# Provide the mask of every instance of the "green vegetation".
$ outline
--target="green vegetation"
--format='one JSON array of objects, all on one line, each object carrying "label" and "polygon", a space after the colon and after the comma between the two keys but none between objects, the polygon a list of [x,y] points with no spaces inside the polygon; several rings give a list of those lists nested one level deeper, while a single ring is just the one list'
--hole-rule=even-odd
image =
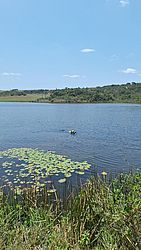
[{"label": "green vegetation", "polygon": [[[47,181],[50,181],[51,177],[57,177],[54,179],[60,183],[66,182],[67,178],[70,178],[72,174],[76,173],[81,175],[90,168],[90,164],[86,162],[76,162],[72,161],[64,156],[55,154],[54,152],[47,152],[36,149],[28,148],[14,148],[4,151],[0,151],[0,157],[2,162],[1,167],[2,171],[1,176],[2,181],[4,185],[7,184],[11,186],[18,186],[19,189],[25,186],[35,186],[39,188],[44,187]],[[50,188],[47,192],[51,192]],[[55,192],[54,186],[52,189]]]},{"label": "green vegetation", "polygon": [[35,188],[25,189],[19,194],[12,190],[7,195],[2,189],[0,195],[0,250],[7,250],[70,250],[92,249],[99,250],[137,250],[141,249],[141,173],[139,172],[126,174],[122,174],[116,179],[109,181],[107,173],[103,172],[101,178],[98,176],[92,177],[80,190],[78,194],[71,194],[62,202],[57,193],[53,194],[52,200],[49,200],[45,187],[43,193],[37,192]]},{"label": "green vegetation", "polygon": [[[58,155],[54,152],[40,150],[29,148],[13,148],[5,151],[0,151],[1,173],[1,179],[3,183],[0,189],[0,250],[47,250],[88,250],[92,249],[101,250],[137,250],[141,249],[141,172],[125,174],[120,174],[117,178],[113,179],[105,172],[101,172],[101,176],[95,174],[82,186],[80,176],[90,169],[90,165],[86,162],[74,162],[64,156]],[[75,190],[71,182],[66,182],[71,179],[72,174],[78,177]]]},{"label": "green vegetation", "polygon": [[36,102],[38,98],[42,98],[42,95],[40,94],[33,94],[19,95],[20,96],[16,95],[11,95],[13,96],[6,94],[8,95],[3,95],[1,91],[0,94],[0,102]]},{"label": "green vegetation", "polygon": [[59,103],[141,103],[141,83],[137,83],[134,82],[120,85],[110,85],[101,87],[89,88],[70,88],[51,90],[42,90],[44,89],[36,90],[21,90],[15,89],[8,91],[0,91],[0,101],[23,101],[36,102]]}]

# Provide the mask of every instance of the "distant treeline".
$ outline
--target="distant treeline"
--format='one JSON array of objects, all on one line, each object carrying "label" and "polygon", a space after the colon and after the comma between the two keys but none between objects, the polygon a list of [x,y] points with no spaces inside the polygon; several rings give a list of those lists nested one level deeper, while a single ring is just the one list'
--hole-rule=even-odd
[{"label": "distant treeline", "polygon": [[[109,85],[101,87],[85,88],[69,88],[61,89],[49,90],[45,89],[33,90],[22,90],[14,89],[7,91],[0,91],[0,101],[2,96],[4,101],[4,97],[9,97],[9,101],[11,96],[25,96],[25,102],[27,99],[26,97],[30,95],[30,101],[39,102],[61,103],[116,103],[141,103],[141,83],[131,82],[133,83],[128,83],[120,85],[116,84],[117,85]],[[32,94],[34,97],[33,101],[32,99]],[[22,101],[24,100],[22,97]],[[35,98],[36,95],[36,100]],[[18,100],[19,102],[19,97]]]},{"label": "distant treeline", "polygon": [[22,96],[20,95],[26,96],[28,94],[40,94],[44,93],[45,90],[44,89],[30,90],[23,90],[14,89],[10,90],[4,90],[6,91],[0,90],[0,96]]}]

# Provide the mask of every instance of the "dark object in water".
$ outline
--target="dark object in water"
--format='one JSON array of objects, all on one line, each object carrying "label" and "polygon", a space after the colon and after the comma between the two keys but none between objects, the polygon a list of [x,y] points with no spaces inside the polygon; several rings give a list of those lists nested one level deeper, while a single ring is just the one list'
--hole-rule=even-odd
[{"label": "dark object in water", "polygon": [[75,133],[76,135],[76,131],[74,130],[70,130],[69,133],[74,135]]}]

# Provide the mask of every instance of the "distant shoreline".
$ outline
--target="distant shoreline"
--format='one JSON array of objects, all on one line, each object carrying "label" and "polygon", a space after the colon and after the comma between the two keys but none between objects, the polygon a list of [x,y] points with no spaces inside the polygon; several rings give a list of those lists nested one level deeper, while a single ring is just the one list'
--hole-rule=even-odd
[{"label": "distant shoreline", "polygon": [[97,104],[127,104],[131,105],[129,104],[134,105],[132,104],[137,105],[141,105],[141,103],[133,102],[108,102],[110,103],[106,102],[108,103],[104,102],[99,102],[95,103],[97,102],[93,103],[87,102],[88,103],[84,102],[75,102],[77,103],[73,102],[72,103],[62,102],[43,102],[27,101],[18,101],[20,100],[16,101],[10,101],[12,100],[6,101],[1,101],[0,99],[0,103],[26,103],[41,104],[50,104],[54,105],[52,104],[56,105],[54,104],[62,105],[66,104],[68,105],[79,104],[77,105],[81,104],[85,105],[90,104],[88,105],[92,104],[90,105]]},{"label": "distant shoreline", "polygon": [[99,103],[122,103],[141,104],[141,83],[137,83],[133,82],[134,83],[130,83],[119,85],[109,85],[101,87],[85,88],[69,88],[50,90],[45,89],[31,90],[21,90],[15,89],[4,91],[0,91],[0,102],[23,102],[44,103],[48,103],[63,104],[68,103],[72,104],[76,103],[80,104]]}]

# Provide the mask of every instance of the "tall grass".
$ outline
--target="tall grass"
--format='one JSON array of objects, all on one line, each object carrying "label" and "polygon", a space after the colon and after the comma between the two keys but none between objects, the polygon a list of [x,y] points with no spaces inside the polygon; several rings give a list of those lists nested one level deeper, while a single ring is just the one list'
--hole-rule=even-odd
[{"label": "tall grass", "polygon": [[57,193],[48,196],[46,189],[36,192],[36,188],[23,190],[21,194],[11,191],[10,195],[6,195],[1,189],[0,200],[0,250],[14,250],[12,249],[21,250],[68,250],[90,249],[103,250],[137,250],[141,249],[141,172],[121,175],[109,182],[108,177],[105,175],[101,178],[97,176],[93,177],[84,185],[80,189],[78,194],[71,193],[66,199],[66,202],[63,202]]}]

